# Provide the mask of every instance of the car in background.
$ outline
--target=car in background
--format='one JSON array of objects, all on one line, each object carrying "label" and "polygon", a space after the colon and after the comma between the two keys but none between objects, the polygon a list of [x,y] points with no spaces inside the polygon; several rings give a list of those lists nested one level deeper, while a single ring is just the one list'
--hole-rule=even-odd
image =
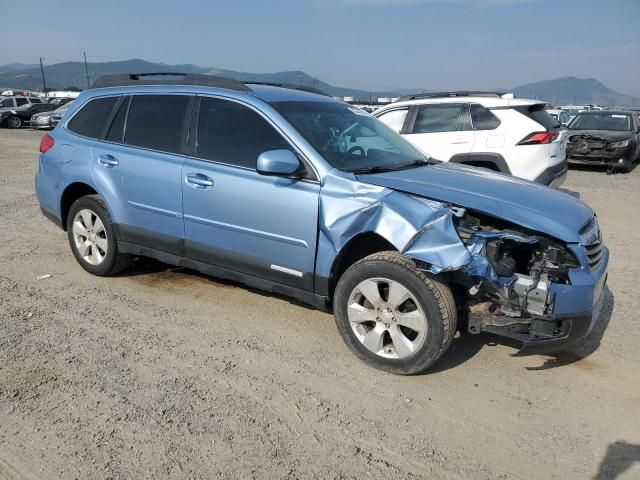
[{"label": "car in background", "polygon": [[20,128],[24,125],[30,124],[32,116],[38,113],[50,111],[55,109],[54,105],[43,103],[30,103],[14,108],[6,108],[0,109],[0,127],[12,128],[15,129]]},{"label": "car in background", "polygon": [[439,160],[486,168],[547,185],[558,186],[564,182],[567,173],[566,156],[566,133],[559,122],[545,111],[546,103],[534,100],[517,99],[490,92],[442,92],[407,96],[374,112],[375,117],[400,134],[425,153]]},{"label": "car in background", "polygon": [[611,169],[623,170],[629,172],[640,159],[640,127],[638,115],[633,112],[620,110],[603,110],[597,111],[580,112],[568,125],[569,141],[567,148],[568,162],[570,163],[606,166]]},{"label": "car in background", "polygon": [[64,105],[74,100],[74,98],[66,97],[57,97],[49,99],[48,103],[59,107]]},{"label": "car in background", "polygon": [[0,100],[0,109],[21,107],[25,105],[34,104],[40,104],[44,103],[41,99],[37,97],[19,96],[8,96],[10,97],[5,97]]},{"label": "car in background", "polygon": [[546,109],[547,113],[555,119],[561,124],[566,126],[572,118],[568,112],[564,110],[558,109]]},{"label": "car in background", "polygon": [[51,111],[37,113],[32,116],[30,120],[30,127],[36,129],[50,129],[55,127],[59,121],[62,116],[67,110],[71,104],[67,102],[63,105]]}]

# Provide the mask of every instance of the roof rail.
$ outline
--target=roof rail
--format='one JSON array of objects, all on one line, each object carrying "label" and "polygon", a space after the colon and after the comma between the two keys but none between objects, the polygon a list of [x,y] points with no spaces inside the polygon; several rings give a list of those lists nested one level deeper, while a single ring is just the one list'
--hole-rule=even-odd
[{"label": "roof rail", "polygon": [[503,94],[498,92],[478,91],[448,91],[444,92],[426,92],[410,95],[400,97],[396,102],[421,99],[434,98],[445,98],[466,97],[470,96],[483,97],[492,97],[501,98]]},{"label": "roof rail", "polygon": [[325,92],[313,87],[293,84],[272,82],[248,81],[243,83],[247,85],[258,85],[271,86],[290,89],[308,92],[325,96],[330,96]]},{"label": "roof rail", "polygon": [[[241,91],[251,91],[244,83],[229,78],[209,75],[187,73],[171,72],[157,72],[155,73],[143,73],[121,74],[104,75],[97,78],[94,82],[91,88],[99,88],[121,86],[144,85],[186,85],[215,87]],[[181,79],[153,79],[144,77],[181,77]]]}]

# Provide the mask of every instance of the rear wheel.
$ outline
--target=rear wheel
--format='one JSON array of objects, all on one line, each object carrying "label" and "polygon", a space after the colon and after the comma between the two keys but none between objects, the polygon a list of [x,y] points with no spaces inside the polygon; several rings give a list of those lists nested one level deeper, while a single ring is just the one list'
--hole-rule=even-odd
[{"label": "rear wheel", "polygon": [[371,255],[356,263],[345,272],[337,285],[334,300],[334,310],[338,329],[343,339],[356,355],[377,368],[396,374],[415,374],[425,371],[437,361],[451,344],[456,328],[456,309],[452,293],[446,284],[436,277],[418,269],[410,259],[396,252],[383,252]]},{"label": "rear wheel", "polygon": [[22,124],[22,121],[20,117],[16,116],[11,116],[7,121],[8,128],[16,129],[21,128]]},{"label": "rear wheel", "polygon": [[131,259],[129,255],[123,254],[118,251],[114,228],[109,214],[99,196],[92,195],[79,198],[73,203],[67,216],[67,230],[70,247],[76,259],[84,269],[95,275],[102,276],[114,275],[125,269],[130,263]]}]

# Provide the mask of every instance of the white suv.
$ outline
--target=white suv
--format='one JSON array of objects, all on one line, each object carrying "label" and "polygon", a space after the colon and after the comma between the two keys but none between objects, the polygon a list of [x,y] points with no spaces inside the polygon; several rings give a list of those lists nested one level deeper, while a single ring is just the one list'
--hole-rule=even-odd
[{"label": "white suv", "polygon": [[535,100],[517,99],[511,96],[485,92],[447,92],[443,93],[427,93],[405,97],[374,112],[374,116],[402,135],[420,149],[436,159],[487,168],[548,185],[559,186],[565,181],[567,171],[566,154],[567,134],[560,124],[545,111],[546,104]]}]

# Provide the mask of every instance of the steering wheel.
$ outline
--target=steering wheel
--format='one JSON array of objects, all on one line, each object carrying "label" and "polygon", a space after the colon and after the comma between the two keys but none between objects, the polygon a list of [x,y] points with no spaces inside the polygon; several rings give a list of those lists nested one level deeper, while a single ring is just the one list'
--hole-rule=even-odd
[{"label": "steering wheel", "polygon": [[361,151],[360,156],[365,158],[366,154],[366,153],[365,149],[361,146],[356,146],[352,147],[343,155],[341,159],[341,163],[344,163],[344,160],[355,153],[357,151]]}]

